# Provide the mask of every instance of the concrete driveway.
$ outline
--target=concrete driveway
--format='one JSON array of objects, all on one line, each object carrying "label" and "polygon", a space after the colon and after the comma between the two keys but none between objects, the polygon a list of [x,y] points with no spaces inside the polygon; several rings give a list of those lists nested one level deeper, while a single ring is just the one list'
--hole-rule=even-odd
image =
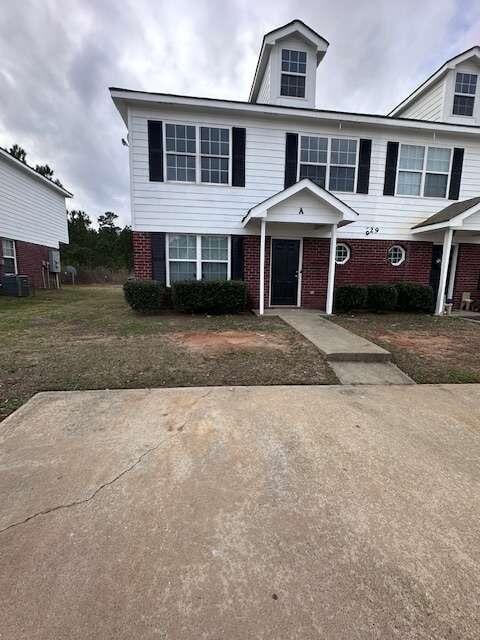
[{"label": "concrete driveway", "polygon": [[269,639],[478,639],[480,584],[479,460],[480,450],[480,385],[461,386],[302,387],[135,390],[39,394],[0,426],[0,639],[104,639]]}]

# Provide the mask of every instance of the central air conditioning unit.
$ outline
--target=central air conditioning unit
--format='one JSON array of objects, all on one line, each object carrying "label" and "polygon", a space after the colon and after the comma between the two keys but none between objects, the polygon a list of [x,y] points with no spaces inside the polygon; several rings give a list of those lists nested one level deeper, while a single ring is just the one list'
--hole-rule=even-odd
[{"label": "central air conditioning unit", "polygon": [[5,295],[19,297],[25,297],[31,294],[30,282],[28,276],[16,275],[8,275],[2,277],[1,281],[0,294]]}]

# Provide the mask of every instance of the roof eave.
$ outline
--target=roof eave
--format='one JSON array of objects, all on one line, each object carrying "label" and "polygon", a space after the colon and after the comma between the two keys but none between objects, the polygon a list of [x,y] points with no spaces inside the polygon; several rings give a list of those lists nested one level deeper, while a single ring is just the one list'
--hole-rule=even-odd
[{"label": "roof eave", "polygon": [[240,101],[172,94],[163,94],[111,87],[110,91],[113,102],[128,127],[127,112],[127,103],[138,103],[188,107],[209,108],[278,115],[301,117],[307,119],[315,118],[329,121],[382,126],[456,133],[479,134],[480,126],[476,125],[438,122],[409,118],[391,117],[380,114],[368,114],[314,109],[302,107],[293,107],[280,105],[262,104]]}]

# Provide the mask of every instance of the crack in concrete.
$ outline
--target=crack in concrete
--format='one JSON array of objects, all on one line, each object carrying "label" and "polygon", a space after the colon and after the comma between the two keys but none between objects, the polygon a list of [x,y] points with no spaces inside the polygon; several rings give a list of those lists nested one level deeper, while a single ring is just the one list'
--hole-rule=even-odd
[{"label": "crack in concrete", "polygon": [[[161,447],[166,442],[178,437],[193,416],[189,415],[182,424],[177,427],[175,432],[159,441],[158,443],[145,451],[131,464],[110,480],[102,484],[98,487],[86,498],[48,508],[33,514],[17,522],[12,523],[0,530],[0,534],[16,527],[24,524],[40,516],[49,514],[59,510],[66,509],[88,503],[92,500],[104,489],[114,484],[124,476],[136,468],[148,455]],[[190,412],[195,408],[197,404],[210,395],[213,389],[211,389],[205,393],[189,405],[188,409]]]}]

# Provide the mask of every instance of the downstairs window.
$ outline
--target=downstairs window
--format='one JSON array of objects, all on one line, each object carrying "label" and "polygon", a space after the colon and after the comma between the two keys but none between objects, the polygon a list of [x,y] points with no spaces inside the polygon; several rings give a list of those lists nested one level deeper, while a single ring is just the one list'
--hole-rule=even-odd
[{"label": "downstairs window", "polygon": [[17,271],[16,255],[15,246],[15,241],[8,239],[2,239],[2,247],[3,269],[3,275],[16,275]]},{"label": "downstairs window", "polygon": [[167,237],[167,257],[168,261],[167,282],[168,287],[174,282],[190,280],[225,280],[230,279],[230,237],[218,235],[170,234]]}]

